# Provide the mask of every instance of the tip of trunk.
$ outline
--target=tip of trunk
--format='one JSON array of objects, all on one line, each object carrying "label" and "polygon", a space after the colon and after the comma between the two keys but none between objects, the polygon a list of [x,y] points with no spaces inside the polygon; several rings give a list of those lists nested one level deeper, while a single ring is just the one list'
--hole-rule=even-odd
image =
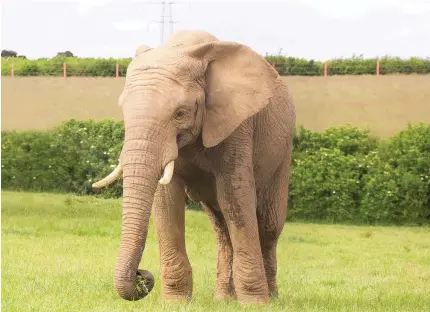
[{"label": "tip of trunk", "polygon": [[152,290],[155,284],[155,281],[152,273],[146,270],[137,270],[136,277],[135,281],[130,281],[116,280],[115,287],[117,293],[124,299],[130,301],[136,301],[142,299],[148,295]]}]

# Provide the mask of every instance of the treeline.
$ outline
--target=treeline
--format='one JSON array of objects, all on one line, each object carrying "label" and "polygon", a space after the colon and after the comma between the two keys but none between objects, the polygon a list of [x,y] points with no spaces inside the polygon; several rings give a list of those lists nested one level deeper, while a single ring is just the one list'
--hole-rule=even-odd
[{"label": "treeline", "polygon": [[[299,58],[276,56],[267,56],[266,59],[270,64],[274,64],[280,75],[284,75],[319,76],[324,74],[324,62],[320,61],[307,60]],[[377,65],[378,59],[374,58],[366,59],[362,57],[354,57],[350,58],[327,60],[327,75],[375,75],[377,71]],[[390,74],[410,74],[414,73],[421,74],[426,74],[430,73],[430,58],[423,59],[414,57],[407,59],[402,59],[398,57],[384,57],[379,59],[379,75]]]},{"label": "treeline", "polygon": [[116,64],[118,64],[119,72],[119,76],[125,76],[131,58],[121,59],[107,58],[109,59],[99,58],[86,58],[68,57],[60,54],[59,56],[51,58],[43,58],[35,60],[12,58],[2,58],[2,76],[11,76],[12,64],[13,64],[15,76],[63,76],[63,64],[66,64],[67,68],[67,76],[75,76],[114,77],[116,74]]},{"label": "treeline", "polygon": [[[368,132],[349,126],[330,128],[321,133],[299,128],[294,138],[293,168],[291,174],[288,220],[295,220],[377,224],[430,224],[430,125],[421,124],[410,126],[387,140],[376,139],[370,136]],[[123,122],[107,121],[81,121],[71,120],[50,131],[42,132],[2,132],[2,188],[12,190],[64,192],[72,192],[78,194],[95,194],[106,197],[117,197],[122,195],[122,180],[117,181],[109,187],[96,191],[91,188],[91,184],[109,174],[116,165],[124,137]],[[200,209],[198,204],[188,200],[188,208],[193,209]]]},{"label": "treeline", "polygon": [[[59,53],[56,57],[31,60],[23,58],[9,57],[2,58],[2,76],[7,76],[11,75],[12,63],[14,68],[14,75],[19,76],[63,76],[63,64],[67,64],[67,76],[99,76],[103,77],[116,75],[116,63],[119,67],[119,76],[125,76],[127,67],[132,58],[115,59],[111,58],[106,59],[100,58],[86,58],[70,57],[63,53]],[[276,68],[280,75],[322,76],[324,72],[324,62],[291,57],[277,56],[265,56],[266,60]],[[361,57],[354,57],[343,59],[335,59],[327,61],[327,75],[375,75],[377,70],[377,58],[365,59]],[[426,74],[430,73],[430,58],[423,59],[414,57],[407,59],[402,59],[398,57],[384,57],[379,60],[379,72],[381,75],[388,74],[410,74],[414,73],[421,74]]]}]

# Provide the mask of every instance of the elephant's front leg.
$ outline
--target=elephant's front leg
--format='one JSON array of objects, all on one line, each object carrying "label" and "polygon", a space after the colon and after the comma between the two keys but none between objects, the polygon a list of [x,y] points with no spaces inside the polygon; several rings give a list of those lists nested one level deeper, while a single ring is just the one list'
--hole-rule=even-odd
[{"label": "elephant's front leg", "polygon": [[154,221],[159,243],[160,260],[162,277],[162,288],[163,296],[167,299],[180,300],[184,299],[188,301],[192,298],[192,269],[187,256],[185,245],[185,193],[183,181],[175,175],[169,185],[159,185],[154,201],[153,208]]},{"label": "elephant's front leg", "polygon": [[233,282],[233,249],[225,220],[221,212],[216,209],[214,204],[210,204],[202,203],[202,207],[207,213],[211,221],[216,234],[217,244],[217,272],[216,291],[215,298],[219,300],[236,299],[236,295]]},{"label": "elephant's front leg", "polygon": [[221,210],[225,218],[232,244],[233,250],[233,275],[235,290],[239,301],[243,304],[266,303],[269,299],[269,294],[268,287],[260,244],[256,211],[256,196],[252,168],[238,164],[231,171],[217,177],[217,195]]}]

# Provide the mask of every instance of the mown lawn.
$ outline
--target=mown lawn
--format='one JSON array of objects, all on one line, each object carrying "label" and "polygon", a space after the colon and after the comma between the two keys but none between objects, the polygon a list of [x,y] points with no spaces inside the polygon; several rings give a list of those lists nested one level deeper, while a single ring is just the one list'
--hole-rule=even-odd
[{"label": "mown lawn", "polygon": [[185,306],[165,303],[160,295],[159,264],[158,250],[152,221],[141,267],[153,271],[157,285],[148,297],[138,302],[127,302],[118,297],[113,289],[113,271],[120,235],[121,213],[121,201],[61,195],[9,192],[2,191],[2,311],[228,311],[237,310],[286,311],[430,311],[430,228],[378,227],[304,224],[300,223],[288,223],[280,239],[278,251],[278,276],[280,297],[265,308],[243,308],[235,302],[219,303],[214,300],[216,256],[215,237],[207,217],[203,212],[187,211],[187,248],[194,274],[194,293],[192,302]]}]

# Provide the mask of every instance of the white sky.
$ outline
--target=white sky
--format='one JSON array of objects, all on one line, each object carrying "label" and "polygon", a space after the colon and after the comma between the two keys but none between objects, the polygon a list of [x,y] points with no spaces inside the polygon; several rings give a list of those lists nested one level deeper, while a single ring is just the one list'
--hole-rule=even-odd
[{"label": "white sky", "polygon": [[[172,7],[174,29],[199,29],[209,31],[222,40],[236,41],[246,44],[261,54],[277,54],[281,48],[284,55],[320,60],[364,54],[364,58],[387,55],[407,58],[412,56],[430,57],[430,0],[294,0],[272,1],[188,1],[174,0]],[[81,57],[132,57],[137,45],[144,44],[154,47],[160,44],[161,8],[160,0],[147,1],[117,0],[113,1],[107,0],[2,0],[2,49],[13,50],[30,58],[47,57],[55,56],[57,52],[68,50]],[[165,38],[170,34],[170,25],[165,17]]]}]

